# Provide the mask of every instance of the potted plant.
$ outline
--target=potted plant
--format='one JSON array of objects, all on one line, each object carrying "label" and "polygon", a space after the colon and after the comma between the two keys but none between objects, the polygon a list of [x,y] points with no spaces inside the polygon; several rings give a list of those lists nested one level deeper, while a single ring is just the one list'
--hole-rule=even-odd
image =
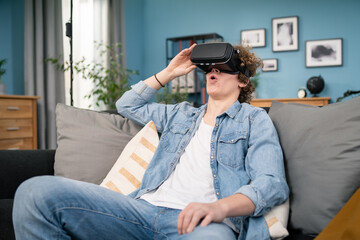
[{"label": "potted plant", "polygon": [[343,95],[342,97],[338,97],[336,101],[337,102],[341,102],[342,100],[347,98],[351,96],[353,97],[358,96],[360,96],[360,90],[347,90]]},{"label": "potted plant", "polygon": [[187,100],[188,96],[188,94],[187,92],[181,93],[179,87],[180,86],[177,86],[176,91],[172,92],[171,87],[170,89],[169,85],[166,85],[163,90],[157,93],[156,96],[156,101],[159,103],[170,104],[174,104],[182,102]]},{"label": "potted plant", "polygon": [[[95,42],[95,46],[100,52],[100,59],[107,59],[107,64],[106,68],[102,62],[96,62],[88,63],[84,57],[79,61],[74,63],[73,66],[74,71],[81,75],[85,79],[91,80],[94,84],[94,87],[89,94],[83,97],[90,99],[93,96],[96,100],[96,106],[100,106],[101,103],[105,105],[106,109],[116,109],[115,103],[126,91],[130,89],[128,82],[133,74],[138,74],[138,72],[124,68],[124,67],[120,62],[121,53],[117,50],[122,46],[118,43],[110,45],[105,45],[102,43]],[[70,63],[66,60],[64,64],[60,64],[60,60],[51,58],[46,60],[49,61],[56,65],[58,69],[60,69],[65,72],[70,70]],[[90,108],[93,105],[89,105]]]},{"label": "potted plant", "polygon": [[0,62],[0,94],[5,94],[6,92],[6,88],[5,84],[2,83],[2,75],[4,75],[6,71],[7,70],[1,67],[6,63],[6,59],[1,59]]}]

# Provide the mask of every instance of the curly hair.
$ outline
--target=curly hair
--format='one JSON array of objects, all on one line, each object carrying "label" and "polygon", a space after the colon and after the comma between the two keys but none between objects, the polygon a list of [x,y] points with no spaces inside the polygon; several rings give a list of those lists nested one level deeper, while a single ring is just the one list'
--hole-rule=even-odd
[{"label": "curly hair", "polygon": [[[248,46],[236,45],[235,44],[234,49],[239,50],[238,56],[241,61],[241,67],[246,66],[249,71],[250,77],[254,77],[256,75],[256,71],[258,67],[263,66],[263,61],[252,52],[250,52],[251,47]],[[244,75],[241,71],[238,75],[239,82],[243,83],[247,83],[247,85],[241,89],[240,96],[239,94],[238,101],[241,103],[245,102],[249,104],[252,98],[252,97],[251,93],[255,91],[255,88],[248,77]]]}]

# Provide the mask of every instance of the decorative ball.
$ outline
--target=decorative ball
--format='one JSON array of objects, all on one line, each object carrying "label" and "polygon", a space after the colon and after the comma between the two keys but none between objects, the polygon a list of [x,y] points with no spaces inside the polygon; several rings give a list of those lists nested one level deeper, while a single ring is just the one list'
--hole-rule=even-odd
[{"label": "decorative ball", "polygon": [[325,84],[323,79],[320,74],[319,76],[314,76],[308,79],[307,84],[307,89],[311,92],[309,93],[315,94],[313,95],[320,93],[323,89]]}]

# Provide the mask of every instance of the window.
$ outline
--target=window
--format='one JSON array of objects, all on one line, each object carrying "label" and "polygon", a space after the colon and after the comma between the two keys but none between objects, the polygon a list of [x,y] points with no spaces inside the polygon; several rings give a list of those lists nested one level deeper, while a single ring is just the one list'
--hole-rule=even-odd
[{"label": "window", "polygon": [[[108,17],[108,1],[98,0],[77,0],[73,2],[73,62],[75,63],[85,57],[86,61],[90,63],[94,61],[99,62],[99,54],[96,49],[94,42],[108,42]],[[87,95],[94,86],[91,80],[82,79],[82,77],[74,71],[73,82],[73,99],[75,107],[84,108],[89,108],[90,103],[92,105],[92,109],[98,110],[95,104],[95,99],[85,99],[84,96]],[[69,21],[70,17],[70,1],[66,0],[62,1],[64,47],[64,56],[65,60],[69,61],[70,47],[69,38],[65,35],[65,23]],[[70,71],[65,73],[65,84],[66,104],[70,105]],[[104,59],[103,61],[105,65],[106,64]]]}]

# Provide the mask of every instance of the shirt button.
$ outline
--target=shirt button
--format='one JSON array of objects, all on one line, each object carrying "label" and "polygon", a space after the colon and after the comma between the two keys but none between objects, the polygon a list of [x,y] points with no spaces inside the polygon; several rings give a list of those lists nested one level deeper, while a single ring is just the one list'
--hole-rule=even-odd
[{"label": "shirt button", "polygon": [[216,127],[220,126],[218,125],[220,124],[215,124]]},{"label": "shirt button", "polygon": [[219,192],[218,192],[215,194],[219,196]]},{"label": "shirt button", "polygon": [[211,139],[211,142],[214,142],[214,139]]},{"label": "shirt button", "polygon": [[215,158],[213,157],[215,156],[211,156],[211,159]]},{"label": "shirt button", "polygon": [[215,174],[212,176],[215,178],[218,176]]}]

